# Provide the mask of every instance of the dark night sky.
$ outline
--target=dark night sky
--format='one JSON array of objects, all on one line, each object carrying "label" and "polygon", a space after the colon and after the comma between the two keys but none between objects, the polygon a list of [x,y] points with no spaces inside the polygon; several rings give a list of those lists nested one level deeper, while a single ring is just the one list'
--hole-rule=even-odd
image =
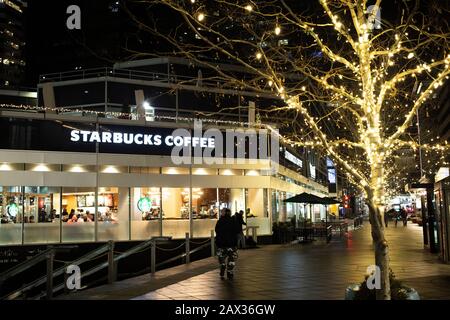
[{"label": "dark night sky", "polygon": [[[37,81],[38,74],[71,70],[79,66],[85,67],[110,66],[120,54],[124,42],[123,33],[125,29],[122,25],[123,21],[119,13],[113,12],[110,7],[117,1],[103,0],[29,0],[26,19],[27,41],[26,52],[28,69],[27,74],[27,82],[31,85]],[[73,4],[79,5],[81,9],[81,30],[67,30],[66,21],[69,16],[66,12],[67,7]]]},{"label": "dark night sky", "polygon": [[[128,47],[137,48],[143,52],[150,52],[158,50],[158,41],[138,29],[122,8],[115,12],[114,7],[117,0],[28,0],[28,7],[25,21],[27,33],[26,45],[27,75],[27,85],[35,87],[39,74],[73,70],[77,67],[87,68],[109,66],[119,60],[124,60],[131,54],[124,48]],[[173,28],[178,24],[174,15],[165,11],[161,13],[152,8],[140,7],[136,13],[143,15],[145,21],[148,14],[156,16],[160,23],[162,29]],[[79,5],[81,9],[81,30],[68,30],[66,26],[67,15],[66,11],[67,7],[73,4]],[[382,14],[383,19],[396,20],[400,14],[395,8],[401,0],[383,0]],[[302,6],[309,6],[314,7],[318,5],[318,0],[302,0]],[[450,2],[448,0],[440,0],[439,5]],[[426,5],[426,1],[422,1],[422,5]],[[122,4],[124,0],[119,0]]]}]

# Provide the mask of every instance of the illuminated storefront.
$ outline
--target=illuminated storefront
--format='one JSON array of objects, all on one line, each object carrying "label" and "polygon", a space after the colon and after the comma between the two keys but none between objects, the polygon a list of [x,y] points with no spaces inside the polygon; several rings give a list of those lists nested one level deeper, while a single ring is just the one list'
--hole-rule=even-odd
[{"label": "illuminated storefront", "polygon": [[[0,245],[55,243],[76,243],[81,242],[143,240],[156,236],[170,236],[174,238],[184,238],[187,232],[192,237],[209,237],[223,208],[229,208],[233,213],[240,210],[249,211],[246,217],[248,226],[258,226],[258,235],[271,235],[273,221],[284,220],[293,215],[302,216],[304,208],[298,205],[287,205],[281,201],[288,196],[307,191],[322,196],[328,195],[325,187],[284,166],[279,167],[277,173],[271,172],[271,159],[245,159],[239,163],[207,163],[174,164],[171,155],[173,145],[187,146],[214,147],[214,139],[180,139],[171,133],[176,129],[191,130],[190,124],[158,123],[148,127],[131,120],[107,119],[89,119],[52,115],[45,119],[39,114],[11,113],[3,112],[0,121],[8,128],[7,132],[0,140],[0,212],[3,220],[0,226]],[[321,218],[321,212],[308,213],[313,220]],[[121,132],[120,140],[118,134],[114,139],[114,132]],[[288,154],[288,160],[292,161],[294,155]]]}]

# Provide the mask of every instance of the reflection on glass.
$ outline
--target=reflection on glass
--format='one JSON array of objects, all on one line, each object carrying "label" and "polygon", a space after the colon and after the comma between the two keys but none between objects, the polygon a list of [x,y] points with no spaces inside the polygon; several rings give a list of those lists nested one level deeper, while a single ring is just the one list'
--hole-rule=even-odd
[{"label": "reflection on glass", "polygon": [[135,188],[131,188],[131,240],[143,240],[151,238],[153,236],[160,236],[161,199],[161,188],[157,187],[139,187]]},{"label": "reflection on glass", "polygon": [[95,209],[95,189],[93,188],[82,187],[78,188],[74,187],[64,187],[62,191],[62,207],[61,211],[62,227],[62,242],[76,242],[93,241],[95,238],[95,221],[96,217],[101,222],[106,215],[106,212],[111,212],[110,208],[99,206],[97,213]]},{"label": "reflection on glass", "polygon": [[28,186],[24,188],[24,243],[52,243],[59,242],[60,238],[60,220],[59,220],[61,189],[58,187],[50,187]]},{"label": "reflection on glass", "polygon": [[18,244],[22,244],[22,233],[23,211],[23,198],[22,187],[16,186],[2,186],[0,189],[0,213],[1,217],[0,232],[0,245]]}]

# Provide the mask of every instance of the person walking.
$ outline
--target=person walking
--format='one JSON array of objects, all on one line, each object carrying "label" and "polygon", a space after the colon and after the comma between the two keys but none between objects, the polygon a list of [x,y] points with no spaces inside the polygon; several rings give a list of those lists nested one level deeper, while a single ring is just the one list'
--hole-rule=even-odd
[{"label": "person walking", "polygon": [[386,211],[385,209],[384,216],[384,221],[386,229],[388,227],[389,217],[389,211]]},{"label": "person walking", "polygon": [[403,207],[401,210],[401,217],[403,222],[403,226],[406,227],[407,225],[407,220],[408,216],[407,212]]},{"label": "person walking", "polygon": [[239,210],[241,211],[235,213],[234,218],[236,219],[235,223],[236,222],[238,230],[237,239],[237,247],[240,248],[245,249],[246,244],[245,243],[245,236],[242,227],[243,225],[246,226],[246,224],[243,217],[244,213],[243,210]]},{"label": "person walking", "polygon": [[220,276],[223,280],[226,271],[228,280],[233,280],[235,263],[238,257],[237,248],[237,235],[239,231],[236,222],[236,220],[231,217],[231,209],[224,209],[215,227],[216,236],[217,254],[220,266]]}]

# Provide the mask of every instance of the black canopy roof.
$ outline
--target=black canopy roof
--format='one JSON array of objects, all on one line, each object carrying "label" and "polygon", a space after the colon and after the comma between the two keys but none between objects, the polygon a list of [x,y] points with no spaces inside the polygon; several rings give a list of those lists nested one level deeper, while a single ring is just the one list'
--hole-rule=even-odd
[{"label": "black canopy roof", "polygon": [[302,203],[315,204],[325,204],[323,198],[316,196],[312,194],[306,193],[305,192],[284,200],[284,202]]},{"label": "black canopy roof", "polygon": [[327,205],[340,203],[340,201],[333,198],[327,197],[319,197],[315,195],[304,192],[288,199],[284,200],[284,202],[298,203],[313,204],[320,204]]}]

